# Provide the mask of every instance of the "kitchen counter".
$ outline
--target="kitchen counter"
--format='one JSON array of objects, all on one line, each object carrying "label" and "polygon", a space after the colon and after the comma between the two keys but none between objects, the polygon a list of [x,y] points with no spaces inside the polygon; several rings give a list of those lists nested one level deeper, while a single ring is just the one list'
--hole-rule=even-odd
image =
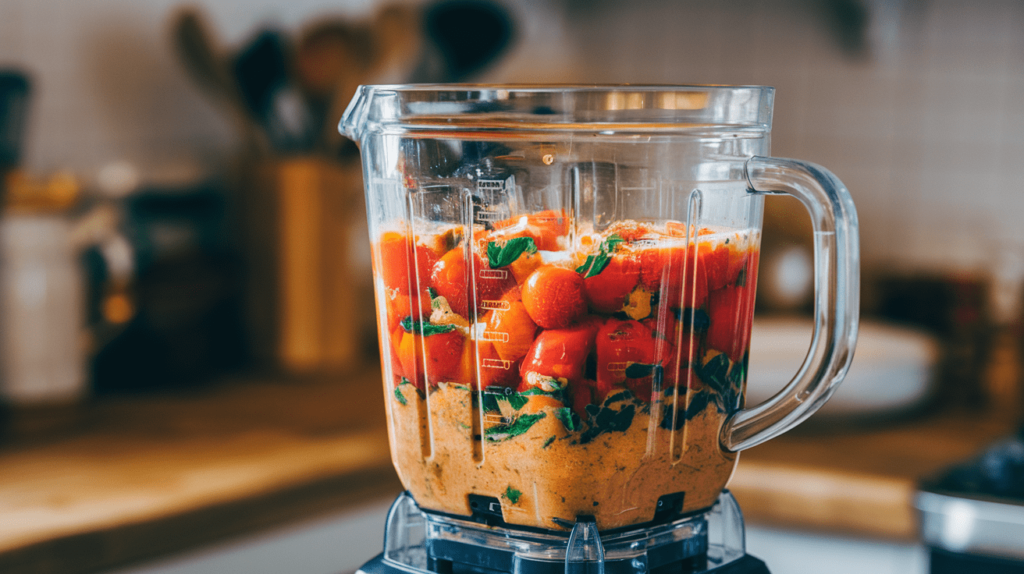
[{"label": "kitchen counter", "polygon": [[[65,573],[95,572],[338,510],[366,501],[391,497],[401,489],[390,461],[378,371],[371,370],[342,379],[286,380],[269,378],[227,380],[205,390],[170,395],[109,399],[84,409],[73,427],[47,439],[0,442],[0,572]],[[1008,433],[1011,426],[965,414],[943,413],[873,428],[841,431],[803,428],[744,453],[731,486],[750,522],[908,540],[916,533],[912,497],[917,479],[973,454],[993,440]]]}]

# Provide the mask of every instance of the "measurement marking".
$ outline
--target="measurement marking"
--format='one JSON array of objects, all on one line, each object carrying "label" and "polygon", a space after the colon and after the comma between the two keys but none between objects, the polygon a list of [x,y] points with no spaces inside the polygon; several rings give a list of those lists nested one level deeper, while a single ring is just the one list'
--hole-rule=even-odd
[{"label": "measurement marking", "polygon": [[505,182],[501,180],[479,180],[477,183],[477,190],[504,190]]},{"label": "measurement marking", "polygon": [[504,360],[498,359],[490,359],[486,358],[481,361],[481,367],[488,368],[508,370],[511,366],[511,361]]},{"label": "measurement marking", "polygon": [[481,307],[486,310],[502,310],[502,311],[510,309],[510,303],[506,301],[483,300],[481,303]]},{"label": "measurement marking", "polygon": [[479,273],[479,277],[482,279],[490,279],[503,280],[507,279],[508,275],[507,271],[503,269],[482,269]]},{"label": "measurement marking", "polygon": [[504,218],[502,216],[498,211],[481,210],[474,213],[476,222],[491,222],[498,221]]},{"label": "measurement marking", "polygon": [[623,372],[627,369],[630,364],[629,362],[614,362],[607,365],[607,370],[614,372]]},{"label": "measurement marking", "polygon": [[502,332],[484,331],[482,335],[481,340],[485,341],[496,342],[501,342],[506,343],[509,341],[509,337],[508,333]]}]

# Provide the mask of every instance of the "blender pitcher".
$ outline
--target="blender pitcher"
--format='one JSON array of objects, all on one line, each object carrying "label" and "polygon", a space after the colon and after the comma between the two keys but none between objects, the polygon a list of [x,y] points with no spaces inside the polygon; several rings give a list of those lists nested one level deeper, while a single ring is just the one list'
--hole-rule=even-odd
[{"label": "blender pitcher", "polygon": [[[400,479],[421,509],[506,524],[555,530],[571,528],[578,519],[593,520],[600,530],[655,523],[711,508],[735,469],[738,452],[776,436],[806,419],[828,399],[849,368],[856,339],[859,289],[857,218],[846,188],[827,170],[805,162],[768,157],[774,88],[753,86],[601,87],[362,85],[341,121],[340,130],[360,145],[373,253],[376,300],[391,452]],[[757,272],[764,194],[791,194],[803,202],[813,221],[815,244],[815,329],[806,359],[790,383],[766,403],[745,408],[744,393]]]}]

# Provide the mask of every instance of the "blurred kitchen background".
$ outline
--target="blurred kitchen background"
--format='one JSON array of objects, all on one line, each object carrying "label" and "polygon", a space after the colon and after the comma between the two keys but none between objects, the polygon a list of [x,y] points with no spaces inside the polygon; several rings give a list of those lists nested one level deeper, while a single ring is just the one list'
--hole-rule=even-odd
[{"label": "blurred kitchen background", "polygon": [[[984,456],[986,444],[1017,432],[1024,406],[1021,364],[1024,269],[1024,192],[1017,169],[1024,152],[1024,3],[1011,0],[968,3],[942,0],[504,0],[500,1],[148,0],[3,0],[0,4],[0,157],[5,208],[0,224],[0,393],[5,405],[0,436],[0,571],[33,572],[175,572],[290,571],[300,553],[311,571],[351,571],[375,552],[384,510],[365,506],[398,486],[388,463],[380,399],[352,414],[351,385],[379,385],[361,182],[357,152],[334,128],[358,83],[459,81],[552,83],[761,84],[777,87],[772,154],[826,165],[848,185],[860,214],[865,328],[850,380],[787,452],[781,446],[768,457],[781,460],[807,446],[801,437],[857,438],[866,455],[909,439],[900,430],[916,424],[962,429],[909,449],[943,452],[899,465],[873,464],[886,487],[860,483],[869,499],[899,496],[895,515],[875,515],[882,528],[844,522],[822,500],[756,499],[758,478],[738,472],[734,489],[752,523],[750,547],[778,572],[823,571],[926,572],[928,562],[912,491],[953,462]],[[809,336],[809,239],[802,212],[769,199],[754,345],[750,396],[753,402],[784,383],[799,362]],[[1018,442],[993,464],[1011,491],[1024,492],[1024,447]],[[153,487],[119,514],[111,500],[132,483]],[[195,462],[247,456],[245,471]],[[756,384],[757,353],[775,379]],[[322,452],[345,447],[354,455],[323,463]],[[222,490],[181,487],[202,476]],[[95,462],[118,469],[119,480],[107,482]],[[809,505],[806,515],[771,508],[782,504]],[[863,557],[845,570],[828,556]],[[337,547],[326,534],[366,541]],[[787,348],[801,351],[789,363],[775,364]],[[175,486],[155,494],[167,469]],[[830,487],[827,469],[809,489]],[[267,443],[281,450],[261,460]],[[375,495],[336,496],[336,489]]]}]

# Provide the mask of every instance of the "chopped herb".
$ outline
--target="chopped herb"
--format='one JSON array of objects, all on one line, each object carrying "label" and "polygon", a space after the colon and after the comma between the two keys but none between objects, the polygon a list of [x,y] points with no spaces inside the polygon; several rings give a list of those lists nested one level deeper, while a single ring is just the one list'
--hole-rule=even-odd
[{"label": "chopped herb", "polygon": [[502,497],[510,501],[513,504],[517,504],[522,494],[522,492],[516,489],[509,485]]},{"label": "chopped herb", "polygon": [[598,275],[606,268],[610,261],[612,254],[618,245],[625,241],[617,234],[612,234],[600,244],[597,254],[588,256],[584,263],[576,269],[577,272],[583,274],[585,279]]},{"label": "chopped herb", "polygon": [[706,311],[702,309],[684,308],[686,309],[675,309],[676,318],[685,325],[689,325],[694,333],[701,333],[707,331],[710,325],[710,319]]},{"label": "chopped herb", "polygon": [[605,400],[605,404],[610,404],[621,401],[630,399],[632,397],[632,393],[628,390],[624,390],[620,392],[610,396]]},{"label": "chopped herb", "polygon": [[517,237],[508,240],[504,245],[500,245],[496,242],[489,242],[487,249],[488,261],[491,268],[495,269],[508,266],[519,258],[524,252],[533,253],[537,253],[537,247],[532,238],[528,237]]},{"label": "chopped herb", "polygon": [[402,405],[407,405],[407,400],[401,391],[400,386],[394,388],[394,394],[398,402]]},{"label": "chopped herb", "polygon": [[499,442],[516,437],[526,432],[538,421],[546,417],[545,412],[535,414],[523,415],[508,424],[502,424],[496,425],[485,430],[485,436],[488,441],[495,442]]},{"label": "chopped herb", "polygon": [[[591,426],[581,435],[580,442],[582,444],[588,443],[601,434],[605,432],[624,432],[628,429],[632,422],[636,411],[635,405],[629,404],[619,410],[614,410],[607,407],[603,407],[597,412],[596,416],[592,416]],[[588,413],[591,412],[588,405]]]},{"label": "chopped herb", "polygon": [[746,280],[747,276],[746,272],[746,268],[742,268],[739,273],[736,282],[736,287],[744,287],[746,284]]},{"label": "chopped herb", "polygon": [[702,365],[697,373],[701,380],[708,384],[711,389],[717,393],[723,393],[730,384],[730,382],[727,377],[731,362],[726,354],[720,353]]},{"label": "chopped herb", "polygon": [[556,436],[553,435],[550,437],[543,443],[542,448],[546,449],[549,446],[556,440]]},{"label": "chopped herb", "polygon": [[631,363],[625,370],[625,377],[632,379],[638,379],[650,376],[658,369],[662,368],[660,364],[653,364]]},{"label": "chopped herb", "polygon": [[432,287],[427,287],[427,291],[430,298],[435,300],[438,296],[437,291]]},{"label": "chopped herb", "polygon": [[730,238],[726,238],[724,243],[727,245],[730,243]]},{"label": "chopped herb", "polygon": [[573,432],[581,429],[582,425],[582,422],[579,416],[568,407],[556,409],[555,415],[558,419],[568,431]]},{"label": "chopped herb", "polygon": [[[676,420],[673,429],[673,409],[671,403],[666,406],[660,426],[665,429],[678,431],[684,427],[685,423],[693,418],[705,409],[709,402],[710,398],[709,393],[705,392],[698,392],[692,394],[689,405],[682,409],[679,416]],[[685,395],[680,395],[679,399],[682,408]]]},{"label": "chopped herb", "polygon": [[471,429],[471,426],[463,422],[460,422],[459,424],[460,428],[467,430]]},{"label": "chopped herb", "polygon": [[449,333],[457,329],[456,325],[447,324],[441,325],[437,325],[426,322],[414,320],[410,315],[401,321],[401,325],[404,330],[409,333],[420,334],[424,336],[429,336],[437,334]]},{"label": "chopped herb", "polygon": [[490,412],[500,412],[498,401],[507,401],[512,408],[517,411],[523,407],[529,400],[527,397],[509,388],[501,387],[488,387],[485,392],[483,398],[483,402],[484,410]]}]

